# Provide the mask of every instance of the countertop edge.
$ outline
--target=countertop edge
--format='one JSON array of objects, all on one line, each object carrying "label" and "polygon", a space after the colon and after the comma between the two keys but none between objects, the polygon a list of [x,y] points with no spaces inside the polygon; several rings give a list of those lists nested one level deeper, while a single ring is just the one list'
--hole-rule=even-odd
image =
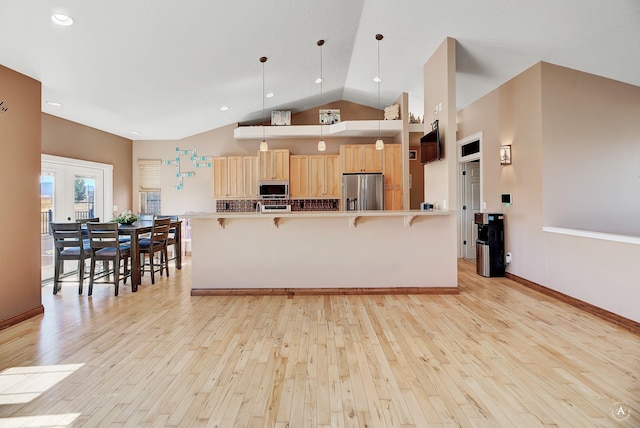
[{"label": "countertop edge", "polygon": [[341,218],[366,217],[393,217],[438,216],[446,216],[458,214],[458,211],[448,210],[435,210],[431,211],[411,210],[409,211],[301,211],[297,212],[267,213],[247,213],[209,212],[186,213],[179,216],[179,218],[202,219],[234,218],[238,219],[279,218],[330,218],[334,217]]}]

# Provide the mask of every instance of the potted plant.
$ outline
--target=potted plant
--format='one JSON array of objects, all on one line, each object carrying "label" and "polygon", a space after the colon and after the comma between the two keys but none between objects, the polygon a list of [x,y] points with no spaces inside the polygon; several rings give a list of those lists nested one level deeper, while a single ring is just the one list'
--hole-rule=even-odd
[{"label": "potted plant", "polygon": [[136,214],[129,210],[125,210],[119,215],[115,217],[112,221],[112,222],[116,222],[120,224],[130,225],[134,223],[134,222],[138,220],[138,216]]}]

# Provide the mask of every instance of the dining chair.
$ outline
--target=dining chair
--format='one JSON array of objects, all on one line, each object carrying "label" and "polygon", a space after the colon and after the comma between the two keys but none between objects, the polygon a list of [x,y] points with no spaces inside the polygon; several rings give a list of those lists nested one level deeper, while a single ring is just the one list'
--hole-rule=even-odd
[{"label": "dining chair", "polygon": [[[126,284],[126,279],[130,274],[128,267],[130,255],[130,244],[120,242],[118,234],[118,224],[113,222],[105,223],[94,223],[88,222],[87,227],[91,252],[91,261],[89,291],[87,295],[92,296],[93,287],[94,283],[99,283],[114,284],[115,290],[115,296],[118,296],[119,289],[121,262],[124,261],[123,279],[123,283]],[[112,269],[107,268],[105,272],[96,274],[95,267],[97,261],[103,261],[107,267],[110,262],[112,265]],[[94,279],[105,277],[108,279],[98,282]],[[113,281],[110,281],[111,274],[113,274]]]},{"label": "dining chair", "polygon": [[[141,275],[143,275],[148,265],[153,285],[155,282],[155,272],[159,271],[161,275],[165,269],[167,277],[169,276],[167,253],[167,244],[171,218],[157,218],[153,220],[152,230],[149,237],[140,239],[138,244],[141,263]],[[156,253],[159,253],[159,264],[156,269],[154,258]],[[145,261],[145,254],[148,255],[148,264]]]},{"label": "dining chair", "polygon": [[54,280],[53,295],[60,291],[62,282],[61,277],[64,271],[64,261],[78,261],[78,285],[79,294],[83,293],[83,284],[85,277],[85,261],[92,256],[87,242],[83,238],[82,231],[80,223],[54,223],[50,223],[55,248],[54,259]]},{"label": "dining chair", "polygon": [[[178,244],[176,240],[177,233],[175,227],[170,227],[167,242],[167,248],[172,247],[171,259],[170,257],[167,261],[175,260],[177,264],[177,256]],[[162,214],[157,217],[160,218],[168,218],[172,221],[178,221],[178,215],[162,215]]]}]

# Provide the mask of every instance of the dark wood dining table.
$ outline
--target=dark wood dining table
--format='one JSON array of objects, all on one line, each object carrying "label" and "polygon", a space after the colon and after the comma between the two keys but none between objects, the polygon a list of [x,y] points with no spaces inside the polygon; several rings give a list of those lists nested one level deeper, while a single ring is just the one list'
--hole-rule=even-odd
[{"label": "dark wood dining table", "polygon": [[[141,235],[151,232],[153,221],[139,221],[129,225],[120,224],[118,229],[120,235],[126,235],[130,237],[131,243],[131,281],[132,291],[136,292],[141,282],[140,259],[138,244]],[[182,260],[181,239],[181,230],[182,220],[172,220],[170,224],[172,229],[175,229],[176,251],[176,268],[181,269]]]}]

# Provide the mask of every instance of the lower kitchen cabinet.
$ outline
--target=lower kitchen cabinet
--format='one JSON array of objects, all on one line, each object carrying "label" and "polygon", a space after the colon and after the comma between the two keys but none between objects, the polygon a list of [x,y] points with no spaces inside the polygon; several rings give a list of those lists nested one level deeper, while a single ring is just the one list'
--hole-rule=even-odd
[{"label": "lower kitchen cabinet", "polygon": [[386,144],[384,148],[384,170],[385,196],[385,210],[403,210],[403,185],[402,162],[402,144]]},{"label": "lower kitchen cabinet", "polygon": [[403,191],[402,187],[385,187],[385,210],[403,210]]}]

